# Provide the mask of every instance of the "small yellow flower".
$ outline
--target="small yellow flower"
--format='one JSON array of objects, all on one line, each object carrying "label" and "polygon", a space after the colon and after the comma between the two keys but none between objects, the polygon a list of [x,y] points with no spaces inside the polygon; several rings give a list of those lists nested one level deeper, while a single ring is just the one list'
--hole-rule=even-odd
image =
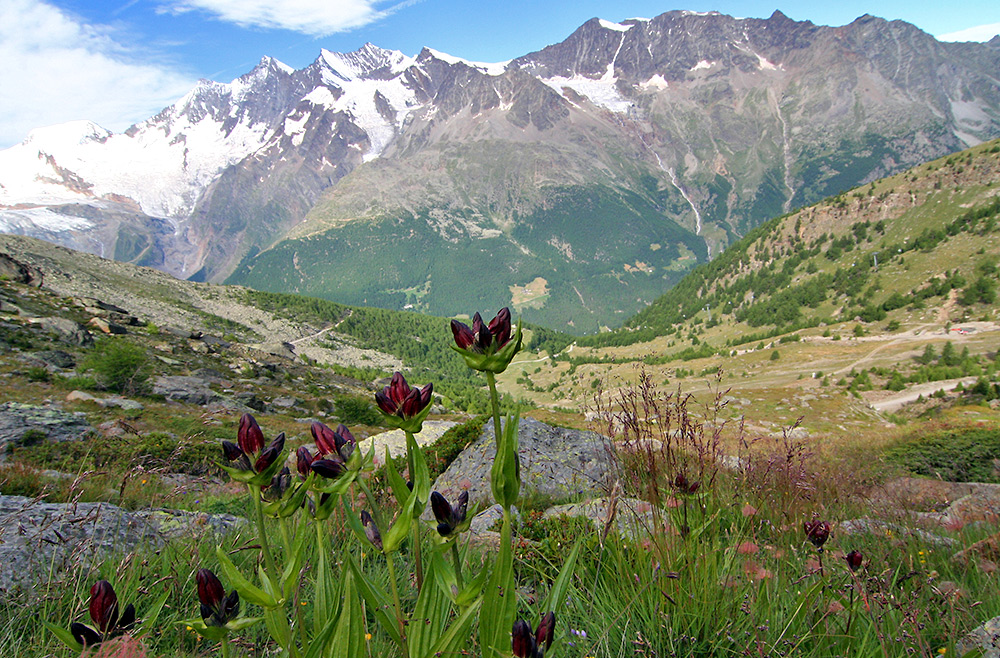
[{"label": "small yellow flower", "polygon": [[366,641],[370,641],[372,638],[372,634],[370,633],[366,633],[365,635],[365,639]]},{"label": "small yellow flower", "polygon": [[145,485],[147,482],[146,478],[145,480],[144,478],[141,482],[141,484]]},{"label": "small yellow flower", "polygon": [[943,655],[946,654],[947,650],[946,647],[942,647],[938,649],[938,653],[939,655]]},{"label": "small yellow flower", "polygon": [[188,631],[192,631],[193,629],[193,627],[189,625],[186,626],[186,627]]},{"label": "small yellow flower", "polygon": [[303,601],[301,602],[300,603],[301,606],[306,606],[307,604],[307,602],[306,601]]}]

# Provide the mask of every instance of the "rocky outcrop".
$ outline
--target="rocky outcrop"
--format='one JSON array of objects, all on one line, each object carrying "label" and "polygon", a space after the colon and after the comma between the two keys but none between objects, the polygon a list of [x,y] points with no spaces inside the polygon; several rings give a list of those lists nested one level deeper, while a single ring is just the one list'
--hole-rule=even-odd
[{"label": "rocky outcrop", "polygon": [[[564,500],[571,497],[587,497],[608,490],[612,477],[612,458],[607,439],[593,432],[550,426],[531,418],[521,418],[518,431],[522,499]],[[461,453],[457,459],[436,480],[433,488],[449,499],[455,499],[464,489],[469,491],[471,506],[484,507],[493,504],[490,482],[490,469],[496,453],[493,424],[491,419],[485,425],[479,438]]]},{"label": "rocky outcrop", "polygon": [[54,504],[24,497],[0,496],[0,595],[10,594],[20,589],[28,589],[41,579],[48,579],[49,574],[94,565],[110,557],[131,552],[143,546],[160,547],[170,541],[192,542],[208,533],[224,534],[243,524],[243,519],[230,515],[211,515],[185,511],[158,509],[135,512],[128,512],[114,505],[103,503]]},{"label": "rocky outcrop", "polygon": [[0,403],[0,461],[4,460],[9,450],[13,447],[47,441],[55,442],[77,440],[84,438],[92,429],[83,413],[71,413],[52,407],[27,404],[16,402]]}]

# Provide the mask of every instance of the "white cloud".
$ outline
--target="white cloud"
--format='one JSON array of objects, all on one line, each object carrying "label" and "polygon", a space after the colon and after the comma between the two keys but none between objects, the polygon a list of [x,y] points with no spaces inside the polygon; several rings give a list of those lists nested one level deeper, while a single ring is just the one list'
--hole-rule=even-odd
[{"label": "white cloud", "polygon": [[178,12],[201,10],[216,15],[219,19],[245,27],[256,27],[286,29],[314,36],[323,36],[364,26],[388,15],[398,9],[399,5],[383,10],[376,9],[385,0],[170,0],[169,7]]},{"label": "white cloud", "polygon": [[957,31],[936,36],[939,41],[964,42],[983,42],[988,41],[998,34],[1000,34],[1000,23],[992,23],[972,27]]},{"label": "white cloud", "polygon": [[32,128],[74,120],[89,119],[113,131],[121,131],[133,123],[147,118],[184,95],[196,83],[195,79],[172,69],[141,61],[115,40],[108,28],[84,23],[53,6],[39,0],[2,0],[0,6],[0,144],[2,149],[22,140]]}]

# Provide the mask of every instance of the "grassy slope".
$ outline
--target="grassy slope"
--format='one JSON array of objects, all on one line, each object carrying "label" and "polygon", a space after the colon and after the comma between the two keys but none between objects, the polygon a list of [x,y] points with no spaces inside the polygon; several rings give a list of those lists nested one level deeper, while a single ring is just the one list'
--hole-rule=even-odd
[{"label": "grassy slope", "polygon": [[[768,432],[795,422],[800,416],[811,431],[847,435],[887,417],[871,407],[891,394],[881,389],[895,370],[905,377],[916,376],[916,358],[929,343],[938,351],[950,340],[960,351],[967,346],[983,374],[989,374],[999,341],[996,306],[979,302],[962,305],[963,291],[981,277],[996,284],[997,275],[991,266],[1000,260],[1000,235],[997,231],[995,191],[1000,180],[1000,143],[992,142],[835,197],[762,225],[710,263],[698,267],[668,293],[627,323],[628,329],[570,343],[570,337],[549,341],[550,351],[562,353],[555,359],[526,355],[507,391],[546,404],[579,409],[598,387],[634,381],[639,363],[654,372],[658,382],[684,382],[685,389],[703,390],[710,373],[720,368],[725,372],[722,386],[735,388],[732,416],[743,414]],[[978,208],[990,208],[971,230],[964,227],[949,236],[944,228]],[[872,367],[873,390],[847,394],[855,373]],[[796,300],[811,286],[818,290],[813,309]],[[949,326],[964,322],[978,330],[968,333],[948,332]],[[941,295],[926,289],[929,281],[937,282]],[[941,241],[925,239],[934,230],[943,234]],[[950,291],[944,281],[962,284]]]}]

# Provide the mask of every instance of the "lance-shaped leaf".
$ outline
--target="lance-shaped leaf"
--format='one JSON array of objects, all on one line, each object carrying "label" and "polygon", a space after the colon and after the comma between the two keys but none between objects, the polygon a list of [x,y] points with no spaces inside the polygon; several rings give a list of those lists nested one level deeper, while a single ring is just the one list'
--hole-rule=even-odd
[{"label": "lance-shaped leaf", "polygon": [[495,501],[507,509],[514,505],[519,495],[520,487],[520,468],[518,452],[519,447],[518,436],[519,414],[514,414],[507,417],[491,469],[491,486]]},{"label": "lance-shaped leaf", "polygon": [[220,545],[216,549],[216,555],[219,560],[221,569],[226,579],[236,590],[242,599],[250,603],[269,609],[277,608],[280,604],[277,598],[251,583],[232,562]]}]

